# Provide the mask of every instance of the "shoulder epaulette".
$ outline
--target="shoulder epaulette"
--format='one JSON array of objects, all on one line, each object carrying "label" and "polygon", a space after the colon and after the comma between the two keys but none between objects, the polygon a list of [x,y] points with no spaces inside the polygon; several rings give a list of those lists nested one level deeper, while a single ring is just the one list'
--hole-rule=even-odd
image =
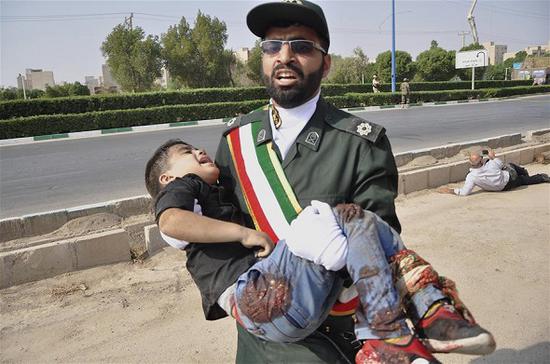
[{"label": "shoulder epaulette", "polygon": [[259,119],[261,114],[268,110],[268,105],[254,110],[247,114],[242,115],[229,119],[226,124],[226,128],[223,133],[223,135],[227,135],[230,131],[241,126],[248,124]]},{"label": "shoulder epaulette", "polygon": [[357,136],[367,140],[375,144],[385,133],[385,128],[378,124],[366,120],[338,109],[329,104],[326,116],[326,120],[328,124],[335,128]]}]

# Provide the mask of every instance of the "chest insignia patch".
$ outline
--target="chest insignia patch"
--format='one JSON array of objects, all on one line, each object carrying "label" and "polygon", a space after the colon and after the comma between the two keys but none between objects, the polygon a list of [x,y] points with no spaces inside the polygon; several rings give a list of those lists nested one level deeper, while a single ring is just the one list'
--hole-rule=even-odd
[{"label": "chest insignia patch", "polygon": [[257,143],[263,142],[265,140],[266,136],[266,131],[265,129],[261,129],[258,134],[257,137]]},{"label": "chest insignia patch", "polygon": [[372,128],[370,124],[366,122],[363,122],[357,126],[357,133],[361,135],[361,136],[365,136],[369,134],[372,130]]},{"label": "chest insignia patch", "polygon": [[319,134],[316,132],[310,132],[307,136],[305,140],[305,142],[314,146],[316,145],[319,140]]}]

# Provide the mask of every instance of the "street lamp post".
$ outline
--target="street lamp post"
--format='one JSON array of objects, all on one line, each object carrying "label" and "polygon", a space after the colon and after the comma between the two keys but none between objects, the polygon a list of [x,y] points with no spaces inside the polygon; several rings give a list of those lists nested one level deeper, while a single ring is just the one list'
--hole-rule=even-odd
[{"label": "street lamp post", "polygon": [[24,99],[25,100],[27,99],[26,94],[25,83],[25,79],[20,73],[19,75],[21,82],[23,91]]},{"label": "street lamp post", "polygon": [[395,53],[395,0],[392,0],[392,42],[391,63],[391,74],[392,84],[391,86],[392,92],[396,92],[396,74]]}]

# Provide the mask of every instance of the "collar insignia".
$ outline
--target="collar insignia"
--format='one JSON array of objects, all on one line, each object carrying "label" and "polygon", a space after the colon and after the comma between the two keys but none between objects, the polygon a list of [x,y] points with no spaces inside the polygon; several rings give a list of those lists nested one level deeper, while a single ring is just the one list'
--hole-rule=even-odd
[{"label": "collar insignia", "polygon": [[274,125],[276,129],[279,129],[282,124],[282,121],[278,111],[273,104],[272,106],[271,104],[271,114],[273,122]]},{"label": "collar insignia", "polygon": [[372,128],[370,124],[366,122],[363,122],[357,126],[357,133],[362,136],[367,136],[372,130]]},{"label": "collar insignia", "polygon": [[266,131],[265,129],[261,129],[258,134],[257,137],[257,143],[263,142],[266,138]]},{"label": "collar insignia", "polygon": [[317,132],[313,132],[313,131],[309,133],[308,132],[307,138],[306,136],[305,142],[314,146],[316,145],[319,139],[319,135]]}]

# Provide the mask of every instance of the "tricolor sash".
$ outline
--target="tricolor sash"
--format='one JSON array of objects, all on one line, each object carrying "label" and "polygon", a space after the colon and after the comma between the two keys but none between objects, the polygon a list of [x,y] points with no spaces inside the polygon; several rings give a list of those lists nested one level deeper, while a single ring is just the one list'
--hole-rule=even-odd
[{"label": "tricolor sash", "polygon": [[[260,122],[253,122],[232,130],[227,136],[227,141],[244,199],[256,229],[265,232],[275,243],[286,236],[291,222],[298,216],[302,209],[298,202],[293,190],[287,179],[277,155],[273,150],[271,142],[256,145],[256,138],[262,126]],[[331,311],[331,315],[346,315],[353,314],[358,303],[357,296],[346,303],[337,302]]]},{"label": "tricolor sash", "polygon": [[247,207],[257,230],[267,233],[274,242],[285,236],[292,221],[302,210],[288,181],[276,154],[272,149],[272,142],[260,144],[256,147],[255,138],[261,127],[261,123],[255,122],[233,130],[228,134],[227,139],[237,175]]}]

